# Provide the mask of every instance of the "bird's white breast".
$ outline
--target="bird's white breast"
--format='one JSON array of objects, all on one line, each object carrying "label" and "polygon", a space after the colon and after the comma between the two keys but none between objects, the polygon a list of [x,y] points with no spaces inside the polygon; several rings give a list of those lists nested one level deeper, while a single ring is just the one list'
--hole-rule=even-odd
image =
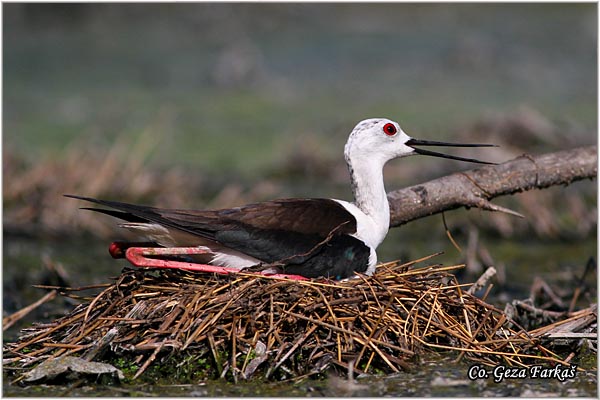
[{"label": "bird's white breast", "polygon": [[352,235],[364,242],[370,247],[376,249],[386,236],[389,229],[389,213],[387,219],[383,216],[378,216],[378,219],[366,214],[354,204],[343,200],[334,200],[339,203],[349,212],[355,217],[357,228],[356,234]]},{"label": "bird's white breast", "polygon": [[353,236],[362,241],[370,248],[369,265],[365,273],[367,275],[373,275],[377,261],[376,249],[386,236],[389,229],[389,213],[381,213],[384,215],[379,215],[377,219],[364,213],[363,211],[354,204],[346,201],[333,199],[339,203],[349,212],[355,217],[357,230]]}]

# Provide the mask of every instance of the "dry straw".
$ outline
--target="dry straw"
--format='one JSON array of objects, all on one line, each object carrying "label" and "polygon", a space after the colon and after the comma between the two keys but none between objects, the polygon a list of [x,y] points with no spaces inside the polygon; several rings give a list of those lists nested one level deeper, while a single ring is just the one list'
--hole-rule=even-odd
[{"label": "dry straw", "polygon": [[[74,354],[88,360],[106,360],[115,355],[126,356],[139,365],[135,378],[147,371],[149,366],[168,356],[201,354],[213,365],[216,375],[234,380],[260,376],[267,379],[300,378],[334,368],[344,373],[353,368],[357,373],[395,372],[411,369],[417,354],[430,350],[456,350],[459,358],[468,357],[490,365],[500,363],[519,366],[546,360],[566,364],[541,344],[538,338],[514,327],[503,312],[467,291],[449,271],[463,267],[434,265],[418,268],[414,265],[434,256],[430,256],[404,264],[396,262],[381,265],[373,277],[362,276],[346,281],[295,281],[269,278],[246,274],[219,276],[175,270],[149,271],[126,269],[114,283],[103,286],[101,292],[89,302],[79,305],[69,314],[49,324],[37,325],[24,331],[18,342],[5,346],[5,364],[27,367],[45,359]],[[76,291],[54,288],[71,297],[76,297]]]}]

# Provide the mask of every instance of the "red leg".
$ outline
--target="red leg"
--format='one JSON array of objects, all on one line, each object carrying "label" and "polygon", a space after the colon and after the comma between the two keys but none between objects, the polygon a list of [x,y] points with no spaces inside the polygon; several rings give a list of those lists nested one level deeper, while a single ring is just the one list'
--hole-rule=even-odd
[{"label": "red leg", "polygon": [[[123,249],[125,254],[125,258],[132,264],[137,267],[148,268],[162,268],[183,269],[192,271],[223,274],[240,273],[239,269],[228,267],[181,261],[169,260],[155,257],[159,256],[182,255],[194,255],[207,254],[210,252],[204,248],[194,247],[174,247],[170,248],[158,247],[131,247],[130,245],[135,243],[113,242],[109,248],[109,252],[116,258],[122,257]],[[307,278],[299,275],[277,274],[270,274],[262,272],[251,273],[252,274],[277,278],[299,280],[310,280]]]}]

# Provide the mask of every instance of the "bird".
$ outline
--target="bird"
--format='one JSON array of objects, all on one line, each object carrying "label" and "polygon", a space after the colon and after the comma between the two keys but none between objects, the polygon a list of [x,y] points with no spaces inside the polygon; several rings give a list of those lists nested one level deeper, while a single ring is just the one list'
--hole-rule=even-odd
[{"label": "bird", "polygon": [[94,203],[104,208],[83,207],[121,219],[119,226],[134,232],[163,247],[193,246],[208,249],[202,261],[213,265],[240,270],[259,268],[310,278],[326,278],[338,280],[351,277],[359,273],[369,276],[374,273],[377,263],[376,250],[389,232],[390,210],[383,175],[383,167],[390,160],[418,154],[481,164],[495,164],[475,159],[455,156],[423,149],[416,146],[491,147],[496,145],[473,143],[454,143],[415,139],[406,134],[398,123],[386,118],[371,118],[360,121],[350,133],[344,148],[344,157],[349,171],[354,201],[325,198],[288,198],[259,202],[226,209],[196,210],[159,208],[68,194],[64,196]]}]

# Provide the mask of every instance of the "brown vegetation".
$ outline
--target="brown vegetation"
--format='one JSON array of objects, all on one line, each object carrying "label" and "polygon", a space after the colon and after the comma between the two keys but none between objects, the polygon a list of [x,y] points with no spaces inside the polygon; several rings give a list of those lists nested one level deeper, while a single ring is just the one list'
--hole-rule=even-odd
[{"label": "brown vegetation", "polygon": [[[461,267],[434,265],[415,268],[416,263],[429,260],[432,256],[402,264],[396,262],[381,265],[373,277],[360,277],[346,281],[294,281],[261,277],[242,273],[225,277],[191,273],[180,270],[161,270],[156,273],[139,270],[126,269],[115,283],[104,285],[100,294],[63,317],[49,324],[40,324],[25,330],[17,342],[5,346],[4,358],[9,367],[30,367],[39,361],[74,355],[89,361],[125,357],[138,366],[135,378],[143,374],[151,364],[167,360],[169,356],[191,354],[211,361],[213,377],[226,377],[235,381],[257,376],[264,378],[303,378],[333,368],[344,373],[351,370],[368,373],[388,373],[411,369],[415,356],[426,351],[457,350],[460,358],[466,357],[488,364],[525,365],[543,362],[568,363],[552,352],[543,336],[550,328],[527,332],[500,310],[484,301],[490,286],[482,299],[475,296],[449,272]],[[579,320],[576,331],[580,332],[595,321],[596,309],[561,314],[561,319]],[[65,295],[77,298],[77,289],[53,287]]]}]

